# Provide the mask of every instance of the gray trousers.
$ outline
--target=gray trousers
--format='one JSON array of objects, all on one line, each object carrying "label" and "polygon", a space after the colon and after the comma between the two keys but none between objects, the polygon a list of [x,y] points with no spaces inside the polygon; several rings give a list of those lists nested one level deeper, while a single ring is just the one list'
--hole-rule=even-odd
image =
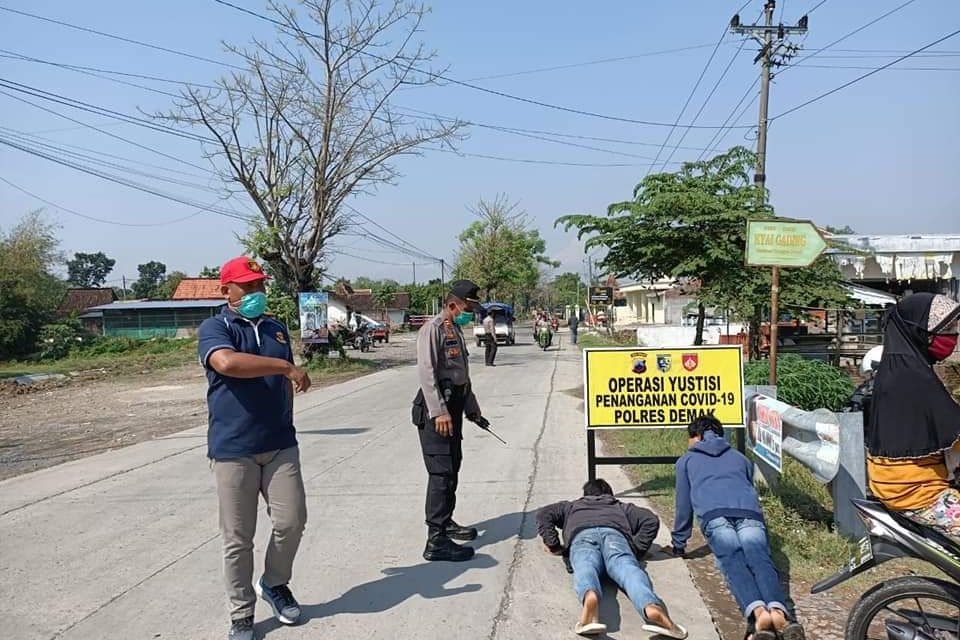
[{"label": "gray trousers", "polygon": [[254,615],[256,596],[253,586],[254,559],[253,554],[259,496],[263,495],[273,527],[265,558],[264,582],[271,587],[287,584],[291,579],[293,563],[306,522],[305,492],[300,467],[298,446],[236,459],[216,460],[213,464],[219,502],[219,520],[223,543],[224,577],[230,608],[231,619],[236,620]]}]

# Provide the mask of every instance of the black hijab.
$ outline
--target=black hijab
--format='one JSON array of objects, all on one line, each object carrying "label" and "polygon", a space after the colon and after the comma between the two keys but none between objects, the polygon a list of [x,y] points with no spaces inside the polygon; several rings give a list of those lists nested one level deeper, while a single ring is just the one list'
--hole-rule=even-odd
[{"label": "black hijab", "polygon": [[916,458],[947,450],[960,438],[960,407],[950,394],[932,368],[933,361],[928,352],[929,338],[955,319],[960,310],[958,306],[944,319],[937,318],[936,326],[930,326],[930,311],[935,295],[927,293],[917,293],[905,298],[889,311],[885,323],[883,353],[875,384],[870,421],[866,433],[868,450],[871,455],[889,458]]}]

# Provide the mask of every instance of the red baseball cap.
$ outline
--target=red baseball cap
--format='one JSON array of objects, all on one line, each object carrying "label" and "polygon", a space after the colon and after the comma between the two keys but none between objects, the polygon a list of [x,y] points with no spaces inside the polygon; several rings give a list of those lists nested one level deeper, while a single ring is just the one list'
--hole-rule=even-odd
[{"label": "red baseball cap", "polygon": [[264,273],[261,265],[251,258],[244,256],[239,256],[228,261],[221,267],[220,276],[221,285],[226,285],[230,283],[246,283],[261,280],[270,279],[270,276]]}]

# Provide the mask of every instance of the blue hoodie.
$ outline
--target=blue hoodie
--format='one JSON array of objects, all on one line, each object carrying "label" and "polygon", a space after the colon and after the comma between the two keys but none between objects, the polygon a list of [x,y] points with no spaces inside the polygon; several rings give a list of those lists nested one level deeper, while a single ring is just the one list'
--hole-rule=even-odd
[{"label": "blue hoodie", "polygon": [[690,537],[694,512],[702,525],[717,517],[750,518],[763,521],[763,516],[758,496],[753,484],[753,464],[741,453],[730,447],[726,440],[711,431],[706,431],[703,440],[692,446],[676,463],[676,516],[672,539],[673,548],[683,549]]}]

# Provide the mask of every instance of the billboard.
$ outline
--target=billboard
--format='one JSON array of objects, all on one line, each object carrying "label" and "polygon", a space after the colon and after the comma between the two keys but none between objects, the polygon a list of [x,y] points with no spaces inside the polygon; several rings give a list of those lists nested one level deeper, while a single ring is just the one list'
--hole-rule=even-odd
[{"label": "billboard", "polygon": [[589,298],[591,304],[602,305],[607,305],[612,303],[613,299],[613,287],[599,287],[595,286],[589,288]]},{"label": "billboard", "polygon": [[328,313],[328,294],[324,292],[305,292],[299,294],[300,325],[301,331],[301,343],[306,344],[329,344]]},{"label": "billboard", "polygon": [[674,348],[636,347],[591,349],[584,350],[584,390],[586,423],[587,429],[685,427],[696,418],[711,412],[726,426],[744,427],[742,350],[738,344],[717,346]]}]

